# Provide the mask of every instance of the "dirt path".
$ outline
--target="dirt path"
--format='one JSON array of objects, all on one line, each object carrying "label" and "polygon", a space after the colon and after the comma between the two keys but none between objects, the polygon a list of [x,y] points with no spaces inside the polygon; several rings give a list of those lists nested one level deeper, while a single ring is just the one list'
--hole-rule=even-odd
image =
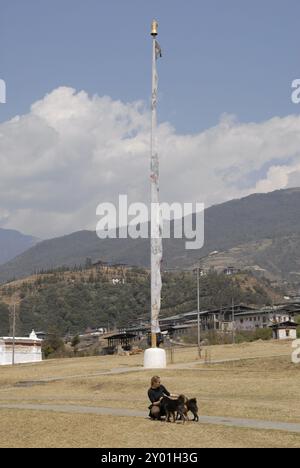
[{"label": "dirt path", "polygon": [[[148,418],[148,412],[142,411],[137,411],[128,409],[97,407],[92,407],[69,405],[30,404],[0,404],[0,409],[12,409],[38,411],[43,411],[65,413],[86,414],[118,416],[119,417],[129,417]],[[238,427],[262,430],[276,430],[295,433],[300,433],[300,424],[260,420],[245,419],[211,416],[199,416],[199,423],[206,424],[220,425],[232,427]]]}]

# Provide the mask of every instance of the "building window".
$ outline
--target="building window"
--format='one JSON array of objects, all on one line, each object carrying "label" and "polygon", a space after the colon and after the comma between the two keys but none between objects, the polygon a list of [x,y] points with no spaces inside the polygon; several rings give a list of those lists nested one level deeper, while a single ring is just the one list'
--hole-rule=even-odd
[{"label": "building window", "polygon": [[289,337],[290,335],[290,330],[286,330],[286,337]]}]

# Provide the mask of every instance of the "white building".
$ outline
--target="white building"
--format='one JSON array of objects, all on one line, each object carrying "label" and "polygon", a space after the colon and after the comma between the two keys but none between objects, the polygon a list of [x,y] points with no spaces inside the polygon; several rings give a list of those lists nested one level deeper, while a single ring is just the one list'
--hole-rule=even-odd
[{"label": "white building", "polygon": [[254,330],[258,328],[266,328],[273,324],[285,323],[291,320],[291,316],[287,312],[283,311],[269,311],[266,309],[262,311],[253,311],[238,313],[235,316],[235,327],[237,330],[250,331]]},{"label": "white building", "polygon": [[[15,364],[25,363],[38,362],[42,361],[42,353],[41,348],[42,340],[38,338],[33,330],[29,337],[16,337],[14,341],[15,352],[14,355],[14,360]],[[13,347],[13,337],[2,337],[0,340],[0,365],[12,365]]]},{"label": "white building", "polygon": [[285,321],[287,322],[276,323],[273,325],[271,327],[273,331],[273,338],[279,340],[296,340],[297,338],[297,325],[295,322],[289,321]]}]

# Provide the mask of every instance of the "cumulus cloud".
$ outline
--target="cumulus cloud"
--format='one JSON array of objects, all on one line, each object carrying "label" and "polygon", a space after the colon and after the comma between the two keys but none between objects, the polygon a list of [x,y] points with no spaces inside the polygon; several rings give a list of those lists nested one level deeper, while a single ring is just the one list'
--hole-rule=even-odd
[{"label": "cumulus cloud", "polygon": [[[78,93],[73,89],[62,86],[32,105],[30,112],[0,125],[0,226],[18,229],[24,232],[47,238],[81,229],[96,229],[96,207],[101,202],[117,202],[119,194],[128,194],[129,201],[149,201],[149,165],[150,113],[142,102],[126,103],[115,101],[108,97],[90,96],[82,91]],[[169,202],[204,202],[207,206],[260,191],[265,192],[300,184],[300,117],[291,115],[284,118],[277,117],[262,123],[240,123],[232,116],[224,115],[216,126],[194,135],[179,135],[169,123],[162,123],[159,127],[159,148],[161,160],[161,200]]]}]

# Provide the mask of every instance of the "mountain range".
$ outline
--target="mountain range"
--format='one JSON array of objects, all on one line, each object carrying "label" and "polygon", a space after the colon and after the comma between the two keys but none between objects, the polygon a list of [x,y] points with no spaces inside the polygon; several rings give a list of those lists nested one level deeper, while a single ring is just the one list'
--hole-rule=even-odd
[{"label": "mountain range", "polygon": [[[164,239],[164,251],[163,268],[180,268],[197,266],[201,257],[203,266],[208,268],[212,266],[218,269],[228,266],[262,272],[274,280],[300,280],[300,187],[263,194],[256,194],[240,199],[213,206],[205,210],[205,246],[199,250],[185,250],[185,239]],[[27,276],[36,271],[46,270],[63,266],[83,265],[88,257],[93,262],[101,261],[149,267],[150,253],[150,242],[146,239],[110,239],[100,240],[94,231],[80,231],[69,235],[36,243],[32,238],[32,247],[0,266],[0,282]],[[207,256],[213,251],[219,251],[213,257]],[[0,237],[0,248],[2,243]]]},{"label": "mountain range", "polygon": [[40,240],[31,236],[25,235],[15,230],[11,230],[5,229],[0,228],[0,265],[5,263],[17,256],[36,244]]}]

